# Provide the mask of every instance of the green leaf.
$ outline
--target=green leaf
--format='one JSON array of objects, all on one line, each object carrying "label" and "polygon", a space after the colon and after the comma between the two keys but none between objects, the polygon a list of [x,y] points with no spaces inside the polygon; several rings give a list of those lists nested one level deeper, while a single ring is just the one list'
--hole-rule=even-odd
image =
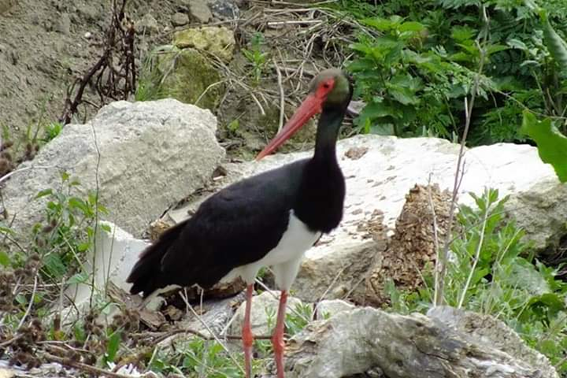
[{"label": "green leaf", "polygon": [[53,191],[52,189],[47,189],[40,191],[36,196],[35,198],[37,199],[40,198],[50,195],[54,192]]},{"label": "green leaf", "polygon": [[64,276],[66,272],[66,266],[62,261],[59,255],[55,254],[56,253],[52,253],[44,257],[44,267],[51,276],[58,278]]},{"label": "green leaf", "polygon": [[542,14],[541,16],[544,22],[544,26],[543,30],[544,38],[545,43],[550,53],[553,58],[558,64],[560,68],[561,72],[567,72],[567,44],[557,33],[553,28],[550,23],[545,14]]},{"label": "green leaf", "polygon": [[390,106],[383,103],[378,103],[374,102],[376,103],[367,104],[364,108],[361,113],[361,117],[366,118],[380,118],[390,116],[396,116],[395,110]]},{"label": "green leaf", "polygon": [[1,265],[5,267],[9,267],[10,265],[10,258],[6,251],[0,251],[0,265]]},{"label": "green leaf", "polygon": [[421,23],[417,22],[405,22],[400,25],[399,30],[401,32],[411,31],[412,32],[419,32],[425,29],[425,28]]},{"label": "green leaf", "polygon": [[496,44],[492,45],[489,45],[486,49],[487,54],[490,55],[491,55],[498,52],[507,50],[511,47],[508,46]]},{"label": "green leaf", "polygon": [[87,273],[83,272],[73,275],[67,282],[67,284],[78,284],[87,282],[88,278],[89,280],[89,276]]},{"label": "green leaf", "polygon": [[403,87],[390,87],[389,92],[395,100],[405,105],[410,105],[408,104],[416,105],[419,103],[419,99],[411,89]]},{"label": "green leaf", "polygon": [[390,20],[385,19],[381,18],[368,18],[363,20],[362,19],[362,23],[366,25],[374,28],[381,31],[387,31],[391,29],[396,24]]},{"label": "green leaf", "polygon": [[121,340],[121,333],[120,331],[116,331],[109,337],[105,356],[105,360],[110,362],[114,362],[117,352],[118,352]]},{"label": "green leaf", "polygon": [[420,80],[413,77],[409,75],[397,75],[391,79],[387,86],[389,94],[393,96],[395,100],[405,105],[415,105],[420,102],[419,98],[416,96],[415,92],[419,89],[420,85]]},{"label": "green leaf", "polygon": [[82,252],[86,251],[90,248],[91,244],[92,243],[86,242],[82,243],[79,243],[77,247],[78,252]]},{"label": "green leaf", "polygon": [[463,41],[472,39],[475,35],[477,33],[475,29],[465,26],[456,26],[451,29],[451,37],[458,42],[463,42]]},{"label": "green leaf", "polygon": [[69,179],[70,175],[66,172],[62,172],[61,174],[61,178],[63,182],[65,182]]},{"label": "green leaf", "polygon": [[76,208],[80,210],[83,214],[87,215],[90,214],[90,209],[86,202],[79,198],[76,197],[72,197],[68,199],[69,207],[72,209]]},{"label": "green leaf", "polygon": [[0,226],[0,234],[7,234],[14,235],[15,233],[15,231],[8,227]]},{"label": "green leaf", "polygon": [[539,122],[533,114],[526,110],[523,113],[522,132],[530,136],[537,144],[539,156],[543,162],[552,165],[558,177],[561,182],[567,182],[567,138],[558,131],[552,124],[551,119],[547,118]]},{"label": "green leaf", "polygon": [[518,39],[513,38],[507,41],[507,45],[512,48],[521,50],[526,51],[528,50],[528,48],[526,44]]}]

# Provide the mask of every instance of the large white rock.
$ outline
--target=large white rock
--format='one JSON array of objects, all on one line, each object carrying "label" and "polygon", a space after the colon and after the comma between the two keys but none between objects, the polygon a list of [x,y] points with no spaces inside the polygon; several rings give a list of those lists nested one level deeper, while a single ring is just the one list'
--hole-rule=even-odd
[{"label": "large white rock", "polygon": [[135,238],[130,234],[109,222],[102,222],[97,226],[94,244],[95,248],[89,251],[83,264],[89,277],[94,272],[94,279],[86,283],[71,284],[66,290],[66,296],[72,299],[73,305],[68,308],[67,314],[73,319],[84,311],[89,305],[94,286],[94,293],[105,293],[110,284],[128,292],[131,286],[126,280],[132,268],[137,261],[140,254],[150,243]]},{"label": "large white rock", "polygon": [[[344,219],[338,229],[328,236],[324,236],[318,245],[308,251],[293,289],[295,295],[299,298],[312,302],[325,298],[342,298],[362,282],[363,276],[370,266],[374,255],[380,251],[381,246],[371,239],[364,227],[376,219],[376,210],[383,213],[385,225],[392,230],[405,202],[405,196],[415,184],[425,185],[430,181],[439,184],[440,188],[452,190],[459,146],[442,139],[430,138],[399,139],[394,137],[366,135],[343,140],[338,143],[337,153],[346,181],[347,190]],[[460,186],[459,203],[472,204],[468,191],[479,194],[487,187],[499,189],[501,198],[509,193],[511,197],[506,208],[509,213],[527,233],[527,238],[534,241],[536,248],[543,249],[547,246],[556,244],[565,232],[565,220],[567,216],[567,185],[560,183],[551,167],[541,162],[536,149],[528,145],[499,144],[468,149],[465,156],[465,174]],[[288,154],[277,154],[258,162],[225,165],[229,174],[217,183],[221,187],[247,176],[310,156],[311,152]],[[169,213],[176,222],[181,220],[205,198],[201,197],[181,209]]]},{"label": "large white rock", "polygon": [[22,229],[40,219],[43,214],[45,201],[32,199],[43,189],[61,187],[60,173],[65,171],[81,182],[83,191],[99,189],[101,203],[109,209],[108,219],[135,235],[140,235],[146,227],[166,209],[188,195],[208,181],[225,153],[215,138],[216,118],[208,111],[170,99],[160,101],[131,103],[123,101],[116,102],[102,108],[93,120],[84,125],[66,125],[61,134],[41,149],[33,161],[22,164],[14,175],[7,182],[3,192],[4,204],[9,214],[16,215],[14,227]]}]

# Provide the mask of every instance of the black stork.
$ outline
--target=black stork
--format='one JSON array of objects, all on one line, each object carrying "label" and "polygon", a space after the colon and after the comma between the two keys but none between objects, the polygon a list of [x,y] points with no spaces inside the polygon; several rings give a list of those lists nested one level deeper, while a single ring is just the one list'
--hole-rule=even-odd
[{"label": "black stork", "polygon": [[312,81],[309,94],[281,131],[256,158],[259,160],[274,151],[316,114],[321,113],[317,129],[315,150],[312,158],[300,160],[237,182],[223,189],[202,203],[193,216],[164,232],[157,241],[142,253],[127,279],[132,285],[131,294],[143,292],[144,298],[163,287],[174,285],[187,287],[196,284],[204,288],[240,275],[247,284],[245,316],[242,333],[245,356],[246,377],[251,377],[251,363],[253,338],[250,322],[250,312],[255,278],[260,268],[266,266],[272,266],[276,284],[281,291],[275,331],[272,338],[278,378],[284,378],[283,354],[284,350],[283,332],[288,292],[297,274],[304,252],[314,245],[323,233],[328,233],[338,226],[343,214],[345,182],[337,160],[335,148],[339,130],[352,95],[352,86],[347,76],[337,69],[329,69],[322,72]]}]

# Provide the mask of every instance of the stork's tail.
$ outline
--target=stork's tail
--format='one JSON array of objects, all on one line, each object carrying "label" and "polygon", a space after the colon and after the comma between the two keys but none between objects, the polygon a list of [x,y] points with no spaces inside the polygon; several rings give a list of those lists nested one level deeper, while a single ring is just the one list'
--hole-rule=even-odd
[{"label": "stork's tail", "polygon": [[184,221],[168,229],[160,236],[158,240],[144,250],[140,255],[138,260],[132,269],[126,281],[133,284],[130,290],[130,294],[136,294],[142,292],[145,298],[155,291],[168,285],[167,279],[164,275],[161,269],[161,263],[164,256],[173,244],[177,240],[187,221]]}]

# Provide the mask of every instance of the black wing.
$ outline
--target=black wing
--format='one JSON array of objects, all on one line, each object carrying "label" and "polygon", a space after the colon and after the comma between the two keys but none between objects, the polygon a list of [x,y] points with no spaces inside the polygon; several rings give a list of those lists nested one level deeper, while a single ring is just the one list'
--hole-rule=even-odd
[{"label": "black wing", "polygon": [[277,245],[288,225],[290,211],[294,205],[306,160],[302,160],[277,169],[269,171],[236,183],[220,191],[205,201],[191,218],[169,229],[155,243],[142,253],[140,259],[134,267],[127,281],[133,283],[132,293],[144,292],[145,297],[157,289],[172,284],[187,286],[198,284],[203,287],[211,287],[234,268],[259,260]]}]

